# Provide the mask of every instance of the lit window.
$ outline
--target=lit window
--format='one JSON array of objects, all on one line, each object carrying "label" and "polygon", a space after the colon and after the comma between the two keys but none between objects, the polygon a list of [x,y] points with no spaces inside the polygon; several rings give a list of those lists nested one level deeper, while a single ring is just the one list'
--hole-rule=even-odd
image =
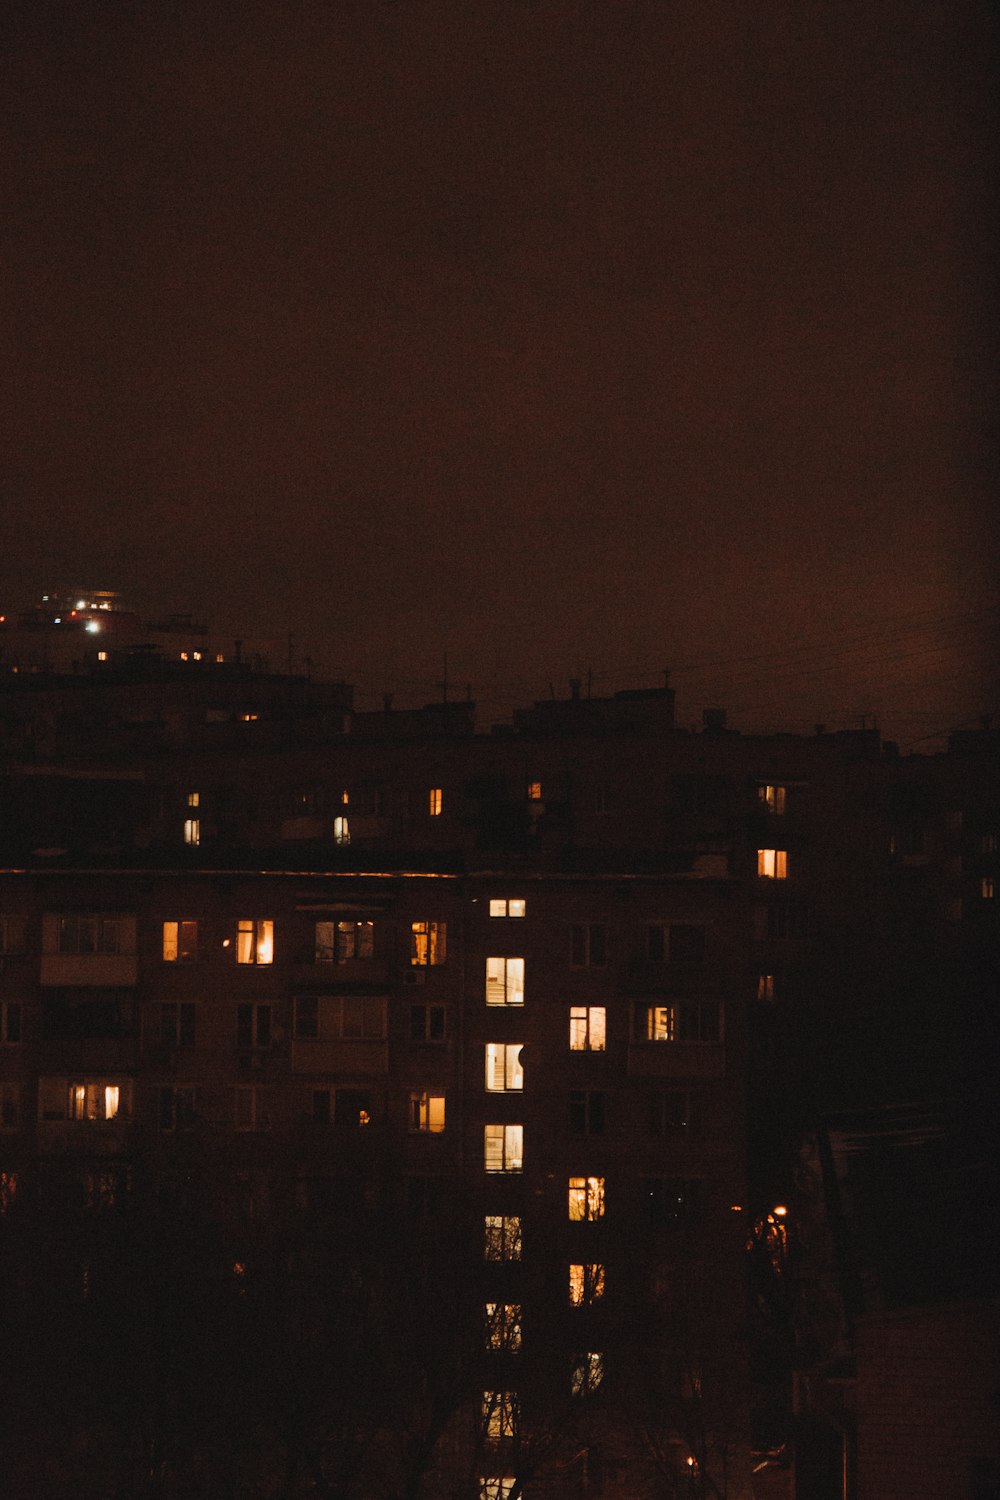
[{"label": "lit window", "polygon": [[757,790],[758,800],[769,813],[776,815],[781,815],[785,813],[786,788],[782,785],[760,784]]},{"label": "lit window", "polygon": [[243,964],[270,965],[273,961],[274,922],[268,919],[247,919],[238,921],[236,962]]},{"label": "lit window", "polygon": [[411,941],[410,964],[416,966],[439,966],[445,964],[446,952],[446,922],[424,920],[411,923]]},{"label": "lit window", "polygon": [[641,1004],[636,1006],[636,1039],[657,1042],[719,1042],[721,1038],[721,1006],[715,1002],[686,1002],[659,1006]]},{"label": "lit window", "polygon": [[575,1263],[569,1265],[569,1302],[573,1307],[587,1306],[604,1296],[605,1288],[605,1266],[595,1263]]},{"label": "lit window", "polygon": [[0,1043],[13,1045],[21,1042],[22,1036],[22,1011],[20,1002],[12,1001],[0,1002]]},{"label": "lit window", "polygon": [[200,794],[196,791],[187,793],[187,806],[192,809],[200,807]]},{"label": "lit window", "polygon": [[787,851],[776,849],[757,849],[757,873],[760,878],[777,879],[785,879],[787,875]]},{"label": "lit window", "polygon": [[493,1092],[522,1091],[524,1079],[520,1056],[523,1044],[486,1043],[485,1062],[486,1090]]},{"label": "lit window", "polygon": [[160,1007],[160,1042],[163,1047],[173,1048],[194,1046],[196,1033],[196,1005],[190,1002],[163,1002]]},{"label": "lit window", "polygon": [[570,1020],[569,1045],[571,1050],[588,1051],[586,1050],[604,1051],[606,1043],[606,1007],[595,1007],[575,1006],[570,1008]]},{"label": "lit window", "polygon": [[245,1003],[237,1006],[237,1031],[236,1044],[239,1049],[267,1049],[271,1042],[271,1006],[266,1004],[253,1004]]},{"label": "lit window", "polygon": [[316,963],[343,963],[353,960],[371,960],[374,956],[374,923],[369,920],[323,920],[316,922],[314,955]]},{"label": "lit window", "polygon": [[604,1376],[604,1358],[602,1353],[590,1352],[579,1357],[574,1365],[571,1378],[571,1390],[574,1395],[585,1395],[594,1393],[602,1383]]},{"label": "lit window", "polygon": [[183,827],[183,836],[185,844],[192,846],[198,846],[200,843],[200,820],[195,818],[193,819],[185,819]]},{"label": "lit window", "polygon": [[484,1391],[483,1396],[483,1424],[486,1435],[492,1439],[510,1439],[517,1435],[519,1416],[519,1401],[516,1393],[508,1391]]},{"label": "lit window", "polygon": [[105,662],[109,659],[108,656],[108,652],[104,650],[97,652],[97,659],[101,662]]},{"label": "lit window", "polygon": [[443,808],[443,790],[440,788],[430,788],[428,795],[428,807],[429,815],[433,817],[441,815]]},{"label": "lit window", "polygon": [[441,1095],[431,1095],[425,1092],[412,1092],[410,1096],[410,1131],[425,1133],[442,1133],[445,1128],[445,1097]]},{"label": "lit window", "polygon": [[529,801],[537,802],[542,800],[542,785],[540,781],[535,780],[528,783],[527,788],[527,797]]},{"label": "lit window", "polygon": [[520,957],[487,957],[486,962],[486,979],[485,996],[487,1005],[508,1006],[521,1006],[524,1002],[524,990],[525,960]]},{"label": "lit window", "polygon": [[590,1176],[586,1177],[570,1177],[568,1187],[568,1211],[570,1221],[593,1221],[603,1217],[605,1209],[605,1183],[603,1177]]},{"label": "lit window", "polygon": [[981,881],[981,889],[980,893],[983,900],[993,900],[995,896],[995,886],[994,877],[983,877]]},{"label": "lit window", "polygon": [[76,1121],[91,1121],[112,1120],[119,1114],[122,1103],[120,1085],[101,1083],[74,1083],[69,1086],[68,1109],[67,1118]]},{"label": "lit window", "polygon": [[776,991],[774,974],[766,973],[760,973],[757,980],[757,1000],[769,1002],[774,1000]]},{"label": "lit window", "polygon": [[520,1173],[523,1168],[523,1127],[519,1124],[487,1124],[484,1128],[484,1165],[487,1173]]},{"label": "lit window", "polygon": [[604,923],[589,923],[587,924],[573,924],[571,931],[571,962],[573,967],[605,967],[607,960],[607,931]]},{"label": "lit window", "polygon": [[350,844],[350,833],[348,816],[338,815],[333,819],[333,837],[335,844],[342,846],[346,846]]},{"label": "lit window", "polygon": [[495,1303],[491,1302],[485,1305],[484,1313],[485,1331],[485,1341],[487,1349],[515,1353],[520,1351],[522,1334],[522,1309],[520,1304]]},{"label": "lit window", "polygon": [[162,957],[164,962],[190,962],[197,958],[198,932],[198,924],[196,920],[164,921],[162,932]]},{"label": "lit window", "polygon": [[495,1477],[480,1477],[480,1500],[510,1500],[517,1484],[516,1478],[512,1476],[499,1476]]},{"label": "lit window", "polygon": [[311,1094],[311,1116],[314,1123],[324,1125],[334,1124],[353,1129],[362,1128],[370,1124],[372,1117],[372,1106],[369,1092],[355,1090],[322,1088],[313,1090]]},{"label": "lit window", "polygon": [[489,904],[489,914],[491,918],[501,917],[522,918],[526,915],[526,899],[491,898]]},{"label": "lit window", "polygon": [[484,1222],[484,1259],[491,1261],[520,1261],[522,1248],[521,1216],[486,1215]]}]

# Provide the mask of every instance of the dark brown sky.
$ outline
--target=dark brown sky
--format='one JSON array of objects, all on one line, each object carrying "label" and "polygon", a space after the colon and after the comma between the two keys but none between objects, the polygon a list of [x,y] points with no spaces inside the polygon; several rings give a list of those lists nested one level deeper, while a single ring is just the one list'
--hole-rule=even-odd
[{"label": "dark brown sky", "polygon": [[357,0],[7,1],[3,14],[5,462],[0,554],[2,602],[25,603],[50,587],[117,587],[150,610],[194,610],[230,634],[294,634],[297,649],[371,693],[430,696],[446,649],[452,678],[501,708],[592,670],[595,691],[655,683],[671,665],[684,719],[721,700],[741,725],[836,724],[877,712],[886,730],[912,740],[991,708],[997,602],[992,424],[996,297],[989,262],[996,223],[991,140],[995,53],[990,8],[970,0],[764,0]]}]

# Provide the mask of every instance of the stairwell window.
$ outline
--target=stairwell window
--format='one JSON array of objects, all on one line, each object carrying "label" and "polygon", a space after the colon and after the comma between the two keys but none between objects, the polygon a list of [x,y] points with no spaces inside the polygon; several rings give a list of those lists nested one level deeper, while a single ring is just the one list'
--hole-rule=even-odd
[{"label": "stairwell window", "polygon": [[503,1092],[522,1091],[524,1083],[524,1076],[521,1061],[522,1043],[487,1043],[485,1051],[485,1087],[488,1092]]},{"label": "stairwell window", "polygon": [[489,904],[489,914],[491,918],[523,918],[526,914],[526,900],[522,898],[491,898]]},{"label": "stairwell window", "polygon": [[524,1001],[525,961],[520,957],[503,957],[495,956],[486,958],[486,977],[485,996],[487,1005],[504,1006],[522,1006]]},{"label": "stairwell window", "polygon": [[484,1166],[487,1173],[520,1173],[523,1169],[523,1126],[519,1124],[487,1124],[484,1128]]}]

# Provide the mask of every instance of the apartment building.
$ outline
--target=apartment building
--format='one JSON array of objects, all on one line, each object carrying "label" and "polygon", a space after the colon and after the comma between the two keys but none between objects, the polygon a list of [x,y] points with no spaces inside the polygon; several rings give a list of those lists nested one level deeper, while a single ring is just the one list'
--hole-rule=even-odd
[{"label": "apartment building", "polygon": [[[47,756],[8,762],[0,778],[4,849],[0,886],[0,1236],[26,1377],[5,1376],[20,1493],[38,1493],[37,1429],[44,1417],[56,1467],[83,1463],[90,1482],[200,1494],[238,1472],[244,1493],[432,1496],[792,1494],[787,1410],[796,1333],[747,1317],[747,1245],[781,1245],[794,1226],[798,1134],[814,1109],[916,1081],[959,1015],[982,1074],[981,971],[995,945],[996,784],[993,731],[966,737],[946,757],[900,759],[871,732],[744,738],[710,715],[699,734],[674,729],[669,689],[525,709],[508,732],[476,735],[471,704],[365,716],[302,703],[292,726],[277,693],[257,718],[189,724],[159,746],[108,739],[97,767],[45,716]],[[52,1388],[55,1368],[104,1355],[105,1397]],[[928,1000],[911,1026],[916,951],[923,970],[952,976],[948,1017]]]}]

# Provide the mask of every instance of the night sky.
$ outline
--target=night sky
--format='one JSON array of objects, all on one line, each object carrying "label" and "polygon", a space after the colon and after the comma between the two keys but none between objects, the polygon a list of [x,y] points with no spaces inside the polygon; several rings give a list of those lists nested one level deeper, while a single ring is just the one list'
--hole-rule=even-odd
[{"label": "night sky", "polygon": [[995,706],[997,599],[995,400],[995,46],[990,7],[970,0],[681,0],[129,0],[7,0],[2,14],[4,405],[0,610],[62,587],[114,587],[149,614],[190,610],[230,636],[266,636],[357,684],[360,703],[426,701],[444,671],[497,714],[589,674],[594,692],[660,684],[669,666],[683,724],[719,702],[739,727],[857,726],[862,715],[917,746]]}]

